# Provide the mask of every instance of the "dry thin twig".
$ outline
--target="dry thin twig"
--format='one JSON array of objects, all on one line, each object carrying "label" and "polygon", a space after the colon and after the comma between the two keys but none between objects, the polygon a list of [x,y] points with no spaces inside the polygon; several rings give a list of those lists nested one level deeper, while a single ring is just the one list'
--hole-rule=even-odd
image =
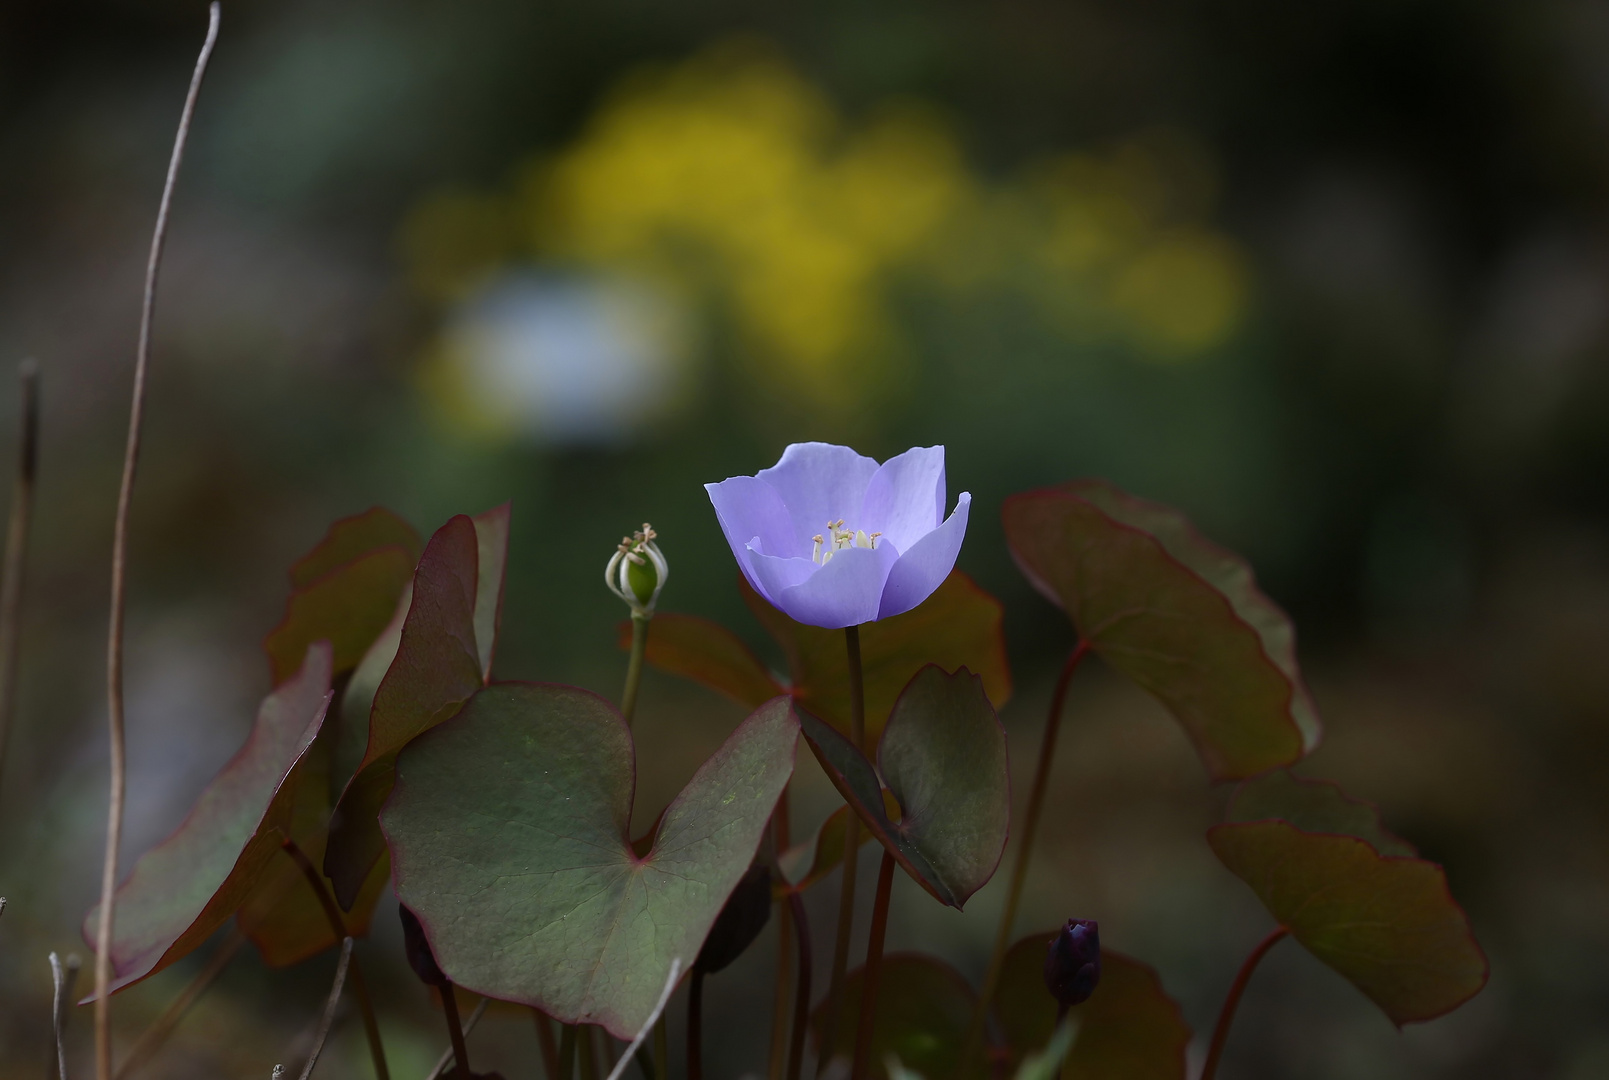
[{"label": "dry thin twig", "polygon": [[217,37],[220,17],[219,3],[210,4],[208,29],[185,100],[163,190],[147,265],[127,441],[114,525],[107,663],[110,744],[111,752],[107,838],[103,867],[100,913],[96,937],[95,990],[95,1043],[97,1080],[113,1080],[109,990],[112,975],[111,950],[126,768],[123,687],[123,641],[126,595],[126,555],[129,512],[141,442],[143,409],[157,282],[172,198],[198,96]]},{"label": "dry thin twig", "polygon": [[80,969],[80,960],[76,954],[69,954],[64,963],[56,952],[51,952],[48,957],[52,970],[54,991],[52,1013],[52,1027],[54,1036],[55,1072],[58,1080],[67,1080],[64,1034],[72,990]]},{"label": "dry thin twig", "polygon": [[682,968],[681,958],[673,958],[664,988],[654,1008],[636,1036],[626,1048],[610,1073],[607,1080],[619,1080],[646,1040],[666,1007],[674,991],[680,976]]},{"label": "dry thin twig", "polygon": [[[463,1026],[463,1035],[467,1038],[472,1032],[486,1011],[490,1003],[490,998],[482,998]],[[434,1067],[427,1076],[425,1080],[437,1080],[454,1058],[453,1048],[449,1046],[438,1059]],[[443,990],[444,994],[454,993],[449,986]]]},{"label": "dry thin twig", "polygon": [[245,934],[236,926],[223,942],[219,944],[203,968],[181,993],[138,1039],[116,1071],[116,1080],[124,1080],[150,1061],[170,1036],[193,1005],[218,977],[246,940]]},{"label": "dry thin twig", "polygon": [[330,995],[319,1025],[308,1061],[300,1075],[300,1080],[309,1080],[333,1024],[336,1011],[352,957],[354,941],[351,937],[345,937],[343,942]]},{"label": "dry thin twig", "polygon": [[15,676],[19,637],[19,618],[24,565],[34,497],[39,425],[38,387],[38,365],[32,358],[19,365],[20,417],[20,439],[17,476],[13,492],[0,587],[0,777],[3,773],[15,698]]}]

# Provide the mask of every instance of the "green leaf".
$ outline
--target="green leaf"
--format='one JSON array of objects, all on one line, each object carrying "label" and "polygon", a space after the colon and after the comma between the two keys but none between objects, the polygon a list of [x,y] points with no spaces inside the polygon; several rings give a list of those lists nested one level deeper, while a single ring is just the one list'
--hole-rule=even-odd
[{"label": "green leaf", "polygon": [[506,551],[508,516],[506,505],[477,517],[455,516],[433,535],[418,563],[396,651],[373,697],[364,756],[337,803],[323,865],[343,909],[351,910],[385,848],[375,817],[393,786],[396,753],[416,736],[453,716],[484,683],[494,645],[479,646],[477,630],[495,629],[502,590],[502,561],[489,568],[488,586],[480,582],[479,561],[483,548],[496,557]]},{"label": "green leaf", "polygon": [[[824,878],[840,865],[843,859],[845,834],[851,811],[847,804],[833,811],[809,840],[789,848],[778,857],[782,877],[773,884],[774,894],[781,899],[793,892],[803,892]],[[902,817],[899,806],[891,791],[882,791],[885,813],[892,822]],[[858,834],[860,845],[872,841],[872,833],[863,829]]]},{"label": "green leaf", "polygon": [[[186,819],[171,836],[141,857],[118,891],[111,954],[115,992],[156,973],[198,947],[236,911],[275,856],[292,824],[294,798],[301,781],[300,767],[319,732],[330,700],[331,657],[328,645],[312,645],[300,673],[280,686],[264,700],[246,743],[202,792]],[[85,919],[85,938],[94,942],[99,907]]]},{"label": "green leaf", "polygon": [[290,576],[293,589],[305,588],[335,570],[377,550],[394,547],[406,552],[410,566],[417,561],[422,549],[422,541],[411,525],[390,511],[379,506],[334,522],[325,537],[311,551],[291,567]]},{"label": "green leaf", "polygon": [[[660,670],[695,681],[752,709],[786,691],[754,653],[735,634],[715,622],[697,617],[672,613],[659,613],[650,621],[644,660]],[[629,651],[632,641],[632,623],[623,619],[619,625],[619,645]]]},{"label": "green leaf", "polygon": [[[872,1077],[887,1078],[886,1060],[893,1055],[905,1069],[925,1076],[952,1080],[964,1046],[976,994],[963,977],[948,964],[930,956],[907,953],[886,954],[880,972],[870,1058]],[[846,1057],[853,1056],[863,985],[864,967],[849,972],[844,983],[843,1021],[839,1024],[831,1054]],[[824,999],[811,1014],[811,1035],[820,1054],[827,1004]],[[970,1070],[967,1080],[985,1075],[982,1069]]]},{"label": "green leaf", "polygon": [[964,668],[952,675],[931,664],[919,671],[897,701],[882,738],[877,761],[903,814],[896,824],[885,811],[881,787],[871,763],[837,730],[807,712],[801,715],[804,735],[842,796],[904,868],[938,900],[957,909],[992,876],[1003,851],[1008,832],[1010,791],[1005,735],[978,677]]},{"label": "green leaf", "polygon": [[1418,853],[1414,846],[1385,830],[1378,807],[1371,803],[1348,796],[1333,782],[1299,778],[1281,768],[1239,785],[1230,801],[1225,820],[1234,823],[1281,818],[1305,832],[1346,834],[1368,841],[1381,855],[1415,857]]},{"label": "green leaf", "polygon": [[1019,566],[1035,588],[1067,612],[1081,637],[1108,663],[1160,699],[1185,728],[1213,779],[1241,779],[1296,761],[1319,741],[1319,720],[1296,666],[1293,628],[1284,614],[1256,588],[1250,568],[1239,558],[1201,538],[1181,513],[1135,498],[1099,481],[1084,481],[1019,494],[1006,500],[1002,513],[1008,543]]},{"label": "green leaf", "polygon": [[[1108,948],[1102,951],[1102,977],[1090,999],[1070,1012],[1079,1032],[1061,1076],[1086,1080],[1120,1077],[1130,1080],[1182,1080],[1186,1074],[1186,1052],[1191,1035],[1177,1003],[1167,995],[1156,972],[1146,964]],[[992,1009],[1010,1050],[1010,1062],[1027,1067],[1027,1056],[1045,1049],[1055,1027],[1057,1005],[1045,987],[1043,969],[1047,948],[1056,930],[1027,936],[1009,947]]]},{"label": "green leaf", "polygon": [[[865,698],[867,746],[875,745],[897,698],[916,673],[930,663],[951,671],[964,667],[980,676],[989,699],[999,709],[1012,695],[1012,682],[1004,644],[1001,604],[963,573],[955,570],[927,600],[908,613],[864,625],[860,629]],[[846,733],[851,729],[847,650],[844,632],[799,624],[775,609],[740,578],[744,599],[770,635],[782,646],[789,663],[794,697],[802,706]]]},{"label": "green leaf", "polygon": [[1209,842],[1224,864],[1251,887],[1277,921],[1317,957],[1348,979],[1399,1024],[1432,1019],[1455,1009],[1483,988],[1488,974],[1487,960],[1474,938],[1464,912],[1451,898],[1442,868],[1422,859],[1384,856],[1364,840],[1345,835],[1306,832],[1283,820],[1215,825],[1208,833]]},{"label": "green leaf", "polygon": [[564,1023],[599,1023],[620,1039],[634,1036],[654,1007],[674,959],[689,967],[726,899],[751,863],[771,811],[792,772],[799,723],[785,697],[766,704],[743,722],[666,810],[649,854],[639,859],[628,842],[636,765],[630,733],[611,703],[582,689],[546,684],[496,684],[478,693],[457,718],[412,743],[398,758],[396,788],[382,815],[399,898],[419,916],[441,967],[454,982],[477,993],[535,1006]]}]

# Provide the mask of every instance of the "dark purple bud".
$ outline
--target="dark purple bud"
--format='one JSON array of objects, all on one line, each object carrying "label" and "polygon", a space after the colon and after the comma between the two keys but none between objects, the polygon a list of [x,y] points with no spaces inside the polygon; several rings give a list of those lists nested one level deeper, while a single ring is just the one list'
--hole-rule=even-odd
[{"label": "dark purple bud", "polygon": [[447,988],[451,982],[438,965],[431,950],[422,926],[416,915],[405,906],[399,904],[399,913],[403,929],[405,950],[409,964],[421,980],[430,985]]},{"label": "dark purple bud", "polygon": [[1070,919],[1050,943],[1043,970],[1047,990],[1065,1010],[1077,1005],[1088,999],[1097,986],[1101,971],[1098,923],[1093,920]]},{"label": "dark purple bud", "polygon": [[734,889],[712,927],[695,961],[694,969],[707,973],[718,972],[731,964],[753,943],[768,922],[772,903],[770,871],[767,866],[757,864],[752,866]]}]

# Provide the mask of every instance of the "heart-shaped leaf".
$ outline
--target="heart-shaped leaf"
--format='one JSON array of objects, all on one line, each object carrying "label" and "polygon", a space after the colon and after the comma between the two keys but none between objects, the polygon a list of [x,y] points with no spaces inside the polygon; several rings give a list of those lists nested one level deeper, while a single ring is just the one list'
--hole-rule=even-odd
[{"label": "heart-shaped leaf", "polygon": [[416,562],[422,550],[423,544],[417,532],[409,523],[385,508],[373,507],[365,512],[334,521],[323,540],[292,566],[289,575],[294,589],[305,588],[339,568],[375,551],[393,547],[400,548],[408,554],[410,563]]},{"label": "heart-shaped leaf", "polygon": [[833,727],[806,712],[801,715],[804,735],[842,796],[904,868],[938,900],[957,909],[992,876],[1005,846],[1009,824],[1010,787],[1005,735],[979,677],[963,668],[952,675],[933,665],[922,668],[897,699],[880,744],[877,762],[903,814],[896,824],[886,812],[877,772],[853,744]]},{"label": "heart-shaped leaf", "polygon": [[[323,865],[342,907],[350,911],[386,848],[375,818],[392,786],[397,752],[416,736],[454,715],[485,682],[495,642],[479,643],[478,632],[495,632],[502,593],[502,561],[507,548],[508,510],[506,505],[472,519],[460,514],[433,535],[420,559],[413,581],[409,610],[403,622],[396,653],[376,691],[369,714],[366,749],[361,763],[342,793],[333,816]],[[484,549],[495,562],[488,570],[488,583],[480,582],[480,553]]]},{"label": "heart-shaped leaf", "polygon": [[415,741],[398,757],[396,787],[380,818],[391,850],[397,894],[424,924],[435,957],[454,982],[477,993],[532,1005],[563,1022],[601,1024],[619,1038],[631,1038],[654,1009],[674,958],[689,966],[723,905],[754,857],[767,820],[792,771],[799,724],[787,698],[778,698],[751,714],[701,768],[663,815],[653,847],[644,858],[633,853],[628,831],[636,780],[630,732],[611,703],[582,689],[546,684],[496,684],[478,693],[456,718]]},{"label": "heart-shaped leaf", "polygon": [[1451,898],[1442,868],[1425,860],[1381,855],[1370,843],[1352,836],[1306,832],[1287,822],[1275,820],[1217,825],[1208,831],[1209,842],[1224,864],[1251,887],[1277,921],[1312,953],[1356,985],[1397,1024],[1433,1019],[1455,1009],[1485,986],[1489,967],[1462,910]]},{"label": "heart-shaped leaf", "polygon": [[[908,953],[895,953],[884,956],[880,973],[870,1059],[872,1077],[887,1078],[886,1060],[893,1055],[904,1068],[926,1077],[955,1078],[957,1062],[962,1054],[976,995],[972,988],[952,966],[934,957]],[[851,1018],[859,1016],[864,968],[849,972],[844,983],[843,1016]],[[831,1056],[852,1057],[858,1027],[853,1021],[839,1024]],[[819,1056],[828,1003],[824,1000],[811,1014],[811,1034]],[[958,1080],[987,1076],[981,1062]]]},{"label": "heart-shaped leaf", "polygon": [[[839,866],[843,859],[846,828],[852,811],[846,804],[833,811],[809,840],[789,848],[777,858],[783,880],[774,882],[774,893],[779,900],[794,892],[803,892],[824,878]],[[883,789],[884,813],[890,821],[898,821],[901,816],[900,806],[891,791]],[[874,839],[868,830],[861,829],[857,834],[861,846]]]},{"label": "heart-shaped leaf", "polygon": [[1242,779],[1297,760],[1318,742],[1320,722],[1296,667],[1293,628],[1284,614],[1258,590],[1245,561],[1201,538],[1183,515],[1096,481],[1082,481],[1011,496],[1002,511],[1006,537],[1016,562],[1036,589],[1067,612],[1081,637],[1112,666],[1160,699],[1182,724],[1214,780]]},{"label": "heart-shaped leaf", "polygon": [[[233,915],[277,853],[292,824],[294,794],[300,784],[299,768],[320,730],[330,699],[331,654],[327,644],[310,646],[301,671],[264,699],[247,742],[203,791],[188,816],[171,836],[141,857],[118,891],[111,954],[114,972],[113,992],[158,972],[195,949]],[[94,942],[99,907],[84,920],[85,939]]]},{"label": "heart-shaped leaf", "polygon": [[1334,782],[1299,778],[1280,768],[1245,782],[1237,788],[1229,803],[1225,820],[1236,823],[1281,818],[1305,832],[1346,834],[1368,841],[1381,855],[1413,857],[1419,854],[1413,845],[1389,832],[1384,826],[1378,807],[1371,803],[1350,797]]},{"label": "heart-shaped leaf", "polygon": [[[656,615],[650,623],[644,659],[659,670],[698,682],[752,709],[776,696],[787,692],[749,647],[736,635],[718,623],[693,616],[664,612]],[[629,650],[632,642],[632,624],[624,619],[617,628],[621,650]]]},{"label": "heart-shaped leaf", "polygon": [[[1191,1033],[1176,1002],[1166,994],[1155,971],[1144,963],[1106,948],[1101,955],[1102,976],[1091,998],[1070,1013],[1078,1022],[1078,1034],[1061,1076],[1074,1080],[1104,1080],[1113,1076],[1131,1080],[1183,1080],[1186,1074],[1186,1053]],[[1012,1066],[1045,1047],[1055,1028],[1057,1004],[1046,988],[1043,972],[1048,944],[1057,934],[1053,930],[1023,938],[1011,946],[1004,959],[993,1011],[1008,1045]]]}]

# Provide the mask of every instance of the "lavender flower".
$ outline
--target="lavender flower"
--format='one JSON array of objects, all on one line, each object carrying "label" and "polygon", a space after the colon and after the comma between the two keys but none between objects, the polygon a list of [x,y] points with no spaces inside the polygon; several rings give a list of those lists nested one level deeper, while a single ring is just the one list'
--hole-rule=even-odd
[{"label": "lavender flower", "polygon": [[943,447],[914,448],[881,464],[846,447],[822,443],[790,444],[777,464],[752,476],[734,477],[706,487],[727,540],[747,581],[771,604],[801,623],[837,629],[898,615],[919,605],[942,583],[954,566],[966,529],[971,494],[961,493],[953,513],[945,519],[946,484]]}]

